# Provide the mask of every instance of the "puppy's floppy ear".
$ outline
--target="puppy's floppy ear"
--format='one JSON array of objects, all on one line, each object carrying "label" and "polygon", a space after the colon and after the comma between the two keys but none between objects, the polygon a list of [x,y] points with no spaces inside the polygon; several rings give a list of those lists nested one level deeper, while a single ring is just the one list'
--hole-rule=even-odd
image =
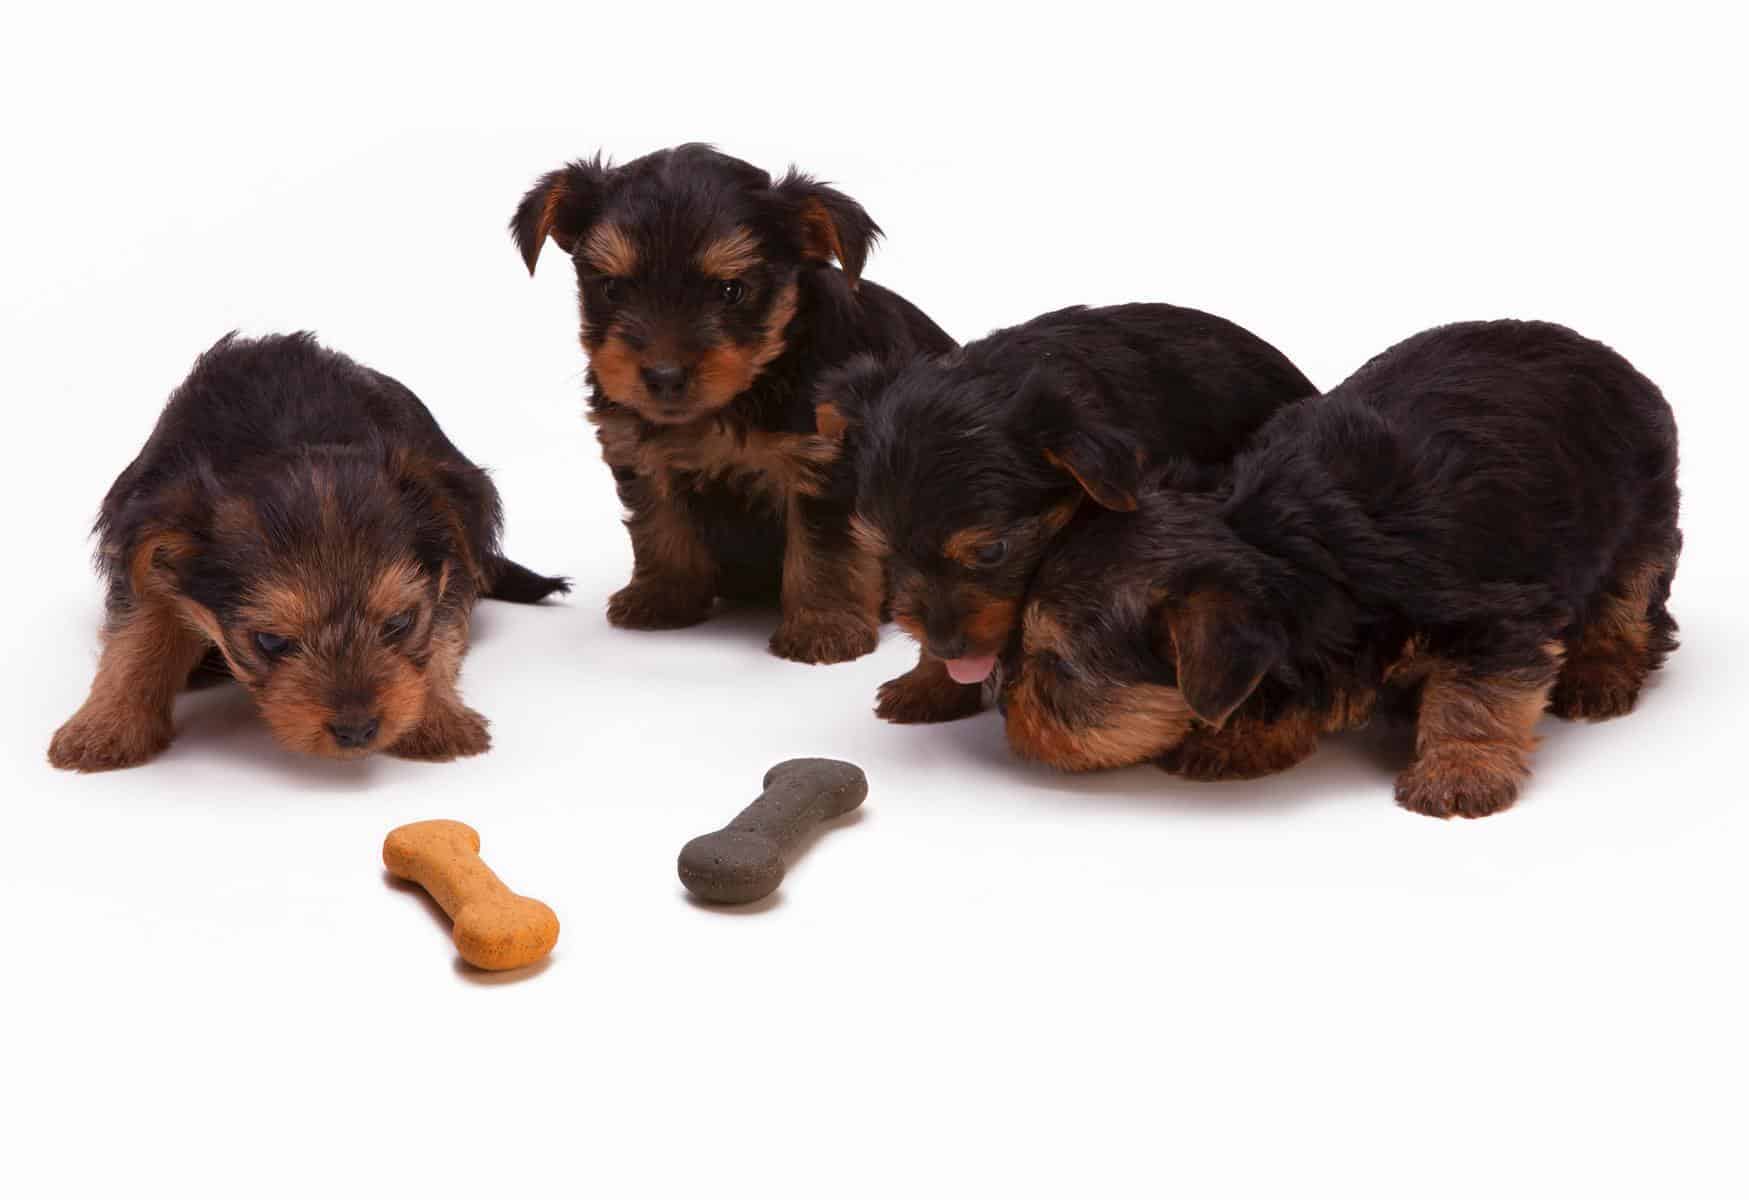
[{"label": "puppy's floppy ear", "polygon": [[853,289],[857,286],[869,251],[882,232],[861,205],[846,195],[799,172],[793,168],[775,186],[775,192],[793,209],[804,256],[821,261],[837,259]]},{"label": "puppy's floppy ear", "polygon": [[886,388],[897,376],[904,366],[902,361],[861,354],[853,357],[841,366],[824,374],[816,389],[814,406],[817,432],[835,440],[842,438],[847,431],[864,423],[869,412]]},{"label": "puppy's floppy ear", "polygon": [[1166,600],[1161,615],[1164,651],[1175,657],[1179,690],[1196,717],[1218,729],[1285,655],[1285,638],[1279,628],[1253,614],[1247,605],[1218,588],[1206,587]]},{"label": "puppy's floppy ear", "polygon": [[1142,478],[1144,457],[1138,444],[1115,428],[1098,410],[1092,392],[1061,369],[1042,363],[1034,367],[1022,385],[1015,410],[1025,429],[1038,441],[1049,464],[1072,477],[1085,493],[1103,507],[1115,511],[1135,511]]},{"label": "puppy's floppy ear", "polygon": [[460,565],[482,593],[489,587],[486,566],[495,557],[502,518],[499,498],[485,471],[471,465],[433,459],[402,449],[390,450],[388,464],[401,493],[416,516],[415,552],[424,568],[447,584],[451,564]]},{"label": "puppy's floppy ear", "polygon": [[543,176],[523,198],[508,226],[529,272],[533,273],[542,247],[549,236],[569,255],[579,240],[599,216],[603,183],[610,170],[598,154],[594,159],[576,161]]}]

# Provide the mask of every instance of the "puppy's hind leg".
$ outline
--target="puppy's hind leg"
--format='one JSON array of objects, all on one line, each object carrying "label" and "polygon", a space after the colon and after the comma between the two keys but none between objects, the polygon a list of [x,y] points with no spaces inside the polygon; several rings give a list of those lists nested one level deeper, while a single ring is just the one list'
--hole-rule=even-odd
[{"label": "puppy's hind leg", "polygon": [[1567,657],[1550,697],[1549,710],[1565,719],[1600,720],[1623,715],[1632,710],[1647,677],[1676,645],[1676,626],[1665,605],[1674,564],[1650,562],[1617,574],[1587,622],[1569,644]]},{"label": "puppy's hind leg", "polygon": [[172,703],[208,650],[208,642],[182,620],[170,601],[155,595],[111,616],[95,680],[84,704],[54,735],[48,751],[49,762],[58,768],[92,772],[129,767],[143,763],[166,748],[174,737]]},{"label": "puppy's hind leg", "polygon": [[1503,810],[1515,801],[1520,782],[1529,775],[1529,757],[1536,744],[1535,726],[1545,708],[1560,662],[1559,644],[1543,646],[1538,660],[1516,668],[1482,671],[1468,663],[1439,660],[1430,661],[1420,697],[1415,760],[1396,780],[1397,803],[1412,811],[1436,817],[1479,817]]}]

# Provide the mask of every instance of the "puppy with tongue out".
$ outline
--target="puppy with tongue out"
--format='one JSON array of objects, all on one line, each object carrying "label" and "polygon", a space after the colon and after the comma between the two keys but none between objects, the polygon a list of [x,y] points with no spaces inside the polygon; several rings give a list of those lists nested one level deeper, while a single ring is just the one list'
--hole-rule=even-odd
[{"label": "puppy with tongue out", "polygon": [[886,720],[909,723],[951,720],[978,712],[999,686],[998,664],[1013,635],[1032,576],[1053,539],[1069,536],[1081,505],[1133,511],[1144,474],[1176,457],[1221,464],[1281,406],[1316,390],[1282,353],[1235,324],[1197,311],[1159,304],[1066,309],[1002,330],[948,354],[904,362],[858,359],[825,378],[817,395],[817,425],[842,440],[856,467],[857,511],[852,534],[884,561],[892,618],[922,645],[916,668],[880,687],[876,712]]}]

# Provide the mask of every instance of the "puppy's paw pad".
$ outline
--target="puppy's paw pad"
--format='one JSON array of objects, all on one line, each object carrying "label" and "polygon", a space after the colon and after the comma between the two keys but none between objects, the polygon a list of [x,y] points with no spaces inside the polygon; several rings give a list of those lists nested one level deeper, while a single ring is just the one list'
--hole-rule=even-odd
[{"label": "puppy's paw pad", "polygon": [[85,772],[96,772],[126,768],[142,764],[167,748],[171,740],[170,730],[154,725],[77,715],[61,727],[52,738],[48,753],[49,762],[57,768]]},{"label": "puppy's paw pad", "polygon": [[783,622],[770,641],[771,652],[777,656],[792,661],[815,664],[829,664],[850,661],[872,652],[878,644],[878,631],[861,621],[850,618],[804,617]]},{"label": "puppy's paw pad", "polygon": [[710,599],[700,597],[694,592],[658,583],[639,582],[630,584],[613,594],[607,605],[608,620],[614,626],[626,629],[653,630],[682,628],[705,621],[710,609]]},{"label": "puppy's paw pad", "polygon": [[1495,775],[1467,772],[1440,764],[1423,762],[1413,766],[1399,776],[1395,791],[1397,803],[1409,811],[1440,818],[1460,817],[1477,818],[1503,811],[1515,802],[1518,790],[1516,781]]},{"label": "puppy's paw pad", "polygon": [[900,724],[946,722],[974,715],[982,709],[982,687],[978,685],[963,685],[920,677],[914,672],[888,681],[879,686],[875,712],[881,719]]},{"label": "puppy's paw pad", "polygon": [[442,762],[482,754],[490,749],[491,739],[487,720],[475,710],[463,707],[429,718],[392,747],[389,752],[397,757],[422,761]]}]

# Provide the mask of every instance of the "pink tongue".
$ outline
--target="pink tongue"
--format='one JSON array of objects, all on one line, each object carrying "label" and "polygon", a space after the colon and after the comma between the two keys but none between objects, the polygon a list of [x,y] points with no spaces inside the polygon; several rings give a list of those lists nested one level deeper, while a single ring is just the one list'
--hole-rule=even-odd
[{"label": "pink tongue", "polygon": [[982,683],[992,672],[996,663],[996,655],[981,656],[944,660],[949,675],[957,684],[968,685]]}]

